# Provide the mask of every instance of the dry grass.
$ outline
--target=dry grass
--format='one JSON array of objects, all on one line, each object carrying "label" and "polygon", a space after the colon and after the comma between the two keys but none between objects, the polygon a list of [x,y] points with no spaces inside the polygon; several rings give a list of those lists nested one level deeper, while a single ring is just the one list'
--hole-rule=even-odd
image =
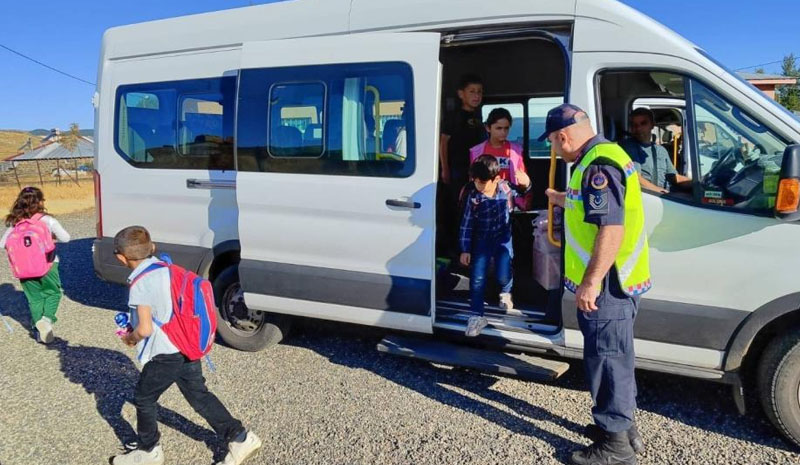
[{"label": "dry grass", "polygon": [[35,136],[29,133],[20,131],[4,131],[0,130],[0,161],[8,157],[16,154],[19,147],[27,142],[28,138],[32,139],[33,147],[37,146],[41,139],[41,137]]},{"label": "dry grass", "polygon": [[[90,209],[94,207],[94,189],[91,180],[87,182],[83,180],[79,186],[73,183],[51,184],[46,185],[43,190],[46,201],[45,202],[48,212],[54,215],[61,215]],[[18,186],[10,186],[0,186],[0,213],[4,216],[15,200],[19,192]]]}]

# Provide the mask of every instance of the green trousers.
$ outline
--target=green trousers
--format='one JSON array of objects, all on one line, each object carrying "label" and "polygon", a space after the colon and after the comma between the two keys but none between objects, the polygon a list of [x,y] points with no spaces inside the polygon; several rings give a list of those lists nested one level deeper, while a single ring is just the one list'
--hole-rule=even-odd
[{"label": "green trousers", "polygon": [[31,314],[32,324],[35,325],[43,316],[47,317],[54,323],[57,321],[56,314],[62,294],[62,288],[58,268],[58,263],[54,262],[50,270],[45,276],[38,278],[21,280],[21,284],[25,295],[28,301]]}]

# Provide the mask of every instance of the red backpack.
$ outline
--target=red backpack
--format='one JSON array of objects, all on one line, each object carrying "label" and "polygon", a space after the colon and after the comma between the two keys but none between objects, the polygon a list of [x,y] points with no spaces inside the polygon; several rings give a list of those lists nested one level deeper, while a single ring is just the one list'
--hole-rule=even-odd
[{"label": "red backpack", "polygon": [[169,270],[172,305],[173,310],[169,321],[161,322],[155,318],[152,319],[180,352],[191,360],[200,360],[210,352],[215,338],[217,326],[216,311],[212,286],[210,282],[194,273],[172,263],[169,255],[161,255],[162,262],[153,263],[143,271],[130,283],[131,287],[143,277],[153,271],[164,268]]}]

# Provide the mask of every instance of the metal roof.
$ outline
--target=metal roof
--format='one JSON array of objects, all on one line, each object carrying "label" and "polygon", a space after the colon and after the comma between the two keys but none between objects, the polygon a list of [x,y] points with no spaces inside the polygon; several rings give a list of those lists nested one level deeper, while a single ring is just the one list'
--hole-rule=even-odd
[{"label": "metal roof", "polygon": [[27,152],[7,158],[6,160],[16,162],[21,161],[44,160],[90,158],[94,157],[94,142],[90,139],[82,137],[78,139],[78,143],[74,151],[67,150],[60,142],[54,141],[43,144]]},{"label": "metal roof", "polygon": [[760,73],[738,72],[737,74],[743,78],[747,80],[797,80],[797,78],[789,76],[769,74]]}]

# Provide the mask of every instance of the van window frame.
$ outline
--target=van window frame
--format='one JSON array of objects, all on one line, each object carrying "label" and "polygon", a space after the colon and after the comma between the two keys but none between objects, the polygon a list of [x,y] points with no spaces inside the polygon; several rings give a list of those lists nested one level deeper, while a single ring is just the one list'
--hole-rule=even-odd
[{"label": "van window frame", "polygon": [[[692,97],[691,82],[693,80],[712,90],[737,107],[741,107],[746,111],[746,106],[739,103],[726,92],[721,90],[706,79],[688,70],[663,67],[629,65],[618,67],[604,67],[596,70],[594,76],[594,95],[597,111],[595,117],[599,133],[603,134],[603,110],[600,84],[603,72],[660,72],[678,75],[684,78],[684,101],[686,114],[683,128],[685,140],[684,145],[684,151],[691,150],[688,154],[691,159],[692,175],[692,196],[691,200],[674,195],[657,193],[648,191],[647,193],[654,196],[681,204],[703,209],[775,219],[774,210],[759,210],[739,209],[733,207],[702,203],[699,185],[699,154],[694,150],[697,146],[696,119]],[[772,125],[760,119],[755,120],[786,141],[786,136]],[[630,111],[632,100],[626,105]],[[654,98],[646,96],[638,96],[635,98]],[[749,118],[755,118],[746,113]]]}]

